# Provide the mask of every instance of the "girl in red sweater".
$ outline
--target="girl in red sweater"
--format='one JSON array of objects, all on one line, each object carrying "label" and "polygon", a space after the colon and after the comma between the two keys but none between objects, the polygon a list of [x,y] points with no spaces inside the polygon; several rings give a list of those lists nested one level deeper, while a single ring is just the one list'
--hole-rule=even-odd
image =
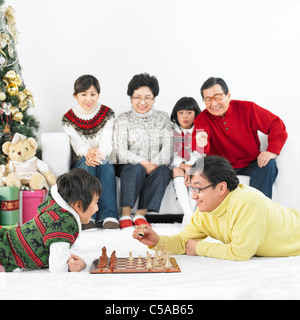
[{"label": "girl in red sweater", "polygon": [[201,111],[195,99],[188,97],[183,97],[174,106],[171,116],[171,120],[173,124],[174,140],[174,157],[171,166],[173,169],[173,178],[176,194],[184,214],[183,223],[183,227],[187,224],[196,208],[196,203],[191,198],[189,194],[188,188],[189,181],[187,173],[190,168],[201,155],[198,151],[192,151],[192,136],[194,128],[194,124],[193,123],[195,118]]}]

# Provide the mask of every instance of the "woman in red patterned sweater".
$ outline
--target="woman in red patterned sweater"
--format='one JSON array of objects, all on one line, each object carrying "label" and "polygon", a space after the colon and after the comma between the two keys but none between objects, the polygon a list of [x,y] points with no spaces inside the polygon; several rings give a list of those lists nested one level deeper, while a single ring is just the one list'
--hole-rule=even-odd
[{"label": "woman in red patterned sweater", "polygon": [[83,229],[102,226],[105,229],[115,229],[119,228],[119,215],[117,207],[116,194],[116,184],[114,168],[110,162],[109,157],[113,149],[112,140],[115,115],[114,111],[98,102],[100,95],[100,85],[98,81],[94,76],[88,75],[84,75],[77,79],[74,85],[74,96],[78,103],[63,116],[62,123],[64,131],[69,135],[70,141],[72,148],[72,163],[71,167],[84,169],[99,179],[103,188],[103,194],[98,204],[99,210],[93,217],[88,226],[83,226]]},{"label": "woman in red patterned sweater", "polygon": [[[193,149],[198,145],[205,146],[204,153],[208,155],[220,155],[228,159],[239,175],[250,175],[250,185],[261,191],[270,198],[272,198],[272,187],[278,173],[277,165],[275,160],[276,156],[280,154],[282,148],[287,138],[287,134],[285,126],[282,120],[277,116],[252,102],[232,100],[227,86],[224,80],[220,78],[210,78],[202,85],[201,90],[202,98],[206,105],[206,109],[195,119],[194,124],[195,128],[193,134]],[[268,147],[266,151],[260,152],[260,143],[257,131],[261,132],[268,135]],[[203,130],[204,128],[204,132],[196,132]]]}]

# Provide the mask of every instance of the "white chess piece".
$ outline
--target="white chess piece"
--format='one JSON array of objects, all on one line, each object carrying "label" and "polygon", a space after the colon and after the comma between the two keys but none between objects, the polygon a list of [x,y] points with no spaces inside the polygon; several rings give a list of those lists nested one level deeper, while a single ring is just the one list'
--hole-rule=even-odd
[{"label": "white chess piece", "polygon": [[158,247],[155,247],[155,253],[154,257],[159,257],[159,251]]},{"label": "white chess piece", "polygon": [[153,267],[158,267],[159,265],[159,257],[157,254],[154,258],[153,265]]},{"label": "white chess piece", "polygon": [[147,262],[150,258],[151,260],[151,252],[150,254],[148,250],[146,253],[146,256]]},{"label": "white chess piece", "polygon": [[132,256],[132,252],[130,250],[129,255],[128,261],[133,261],[134,260]]},{"label": "white chess piece", "polygon": [[148,270],[152,268],[153,267],[152,262],[152,261],[151,257],[147,259],[147,262],[146,266]]},{"label": "white chess piece", "polygon": [[171,268],[172,266],[172,264],[170,260],[170,252],[167,252],[165,266],[165,268]]}]

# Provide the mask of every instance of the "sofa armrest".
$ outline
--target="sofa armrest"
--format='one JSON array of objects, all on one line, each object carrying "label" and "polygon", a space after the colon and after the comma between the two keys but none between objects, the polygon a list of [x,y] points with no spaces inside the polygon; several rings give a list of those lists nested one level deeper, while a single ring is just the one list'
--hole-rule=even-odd
[{"label": "sofa armrest", "polygon": [[57,176],[58,176],[64,173],[69,172],[70,168],[71,160],[71,149],[68,135],[63,132],[50,132],[48,133],[42,133],[40,138],[41,142],[42,154],[42,160],[48,164],[50,170]]}]

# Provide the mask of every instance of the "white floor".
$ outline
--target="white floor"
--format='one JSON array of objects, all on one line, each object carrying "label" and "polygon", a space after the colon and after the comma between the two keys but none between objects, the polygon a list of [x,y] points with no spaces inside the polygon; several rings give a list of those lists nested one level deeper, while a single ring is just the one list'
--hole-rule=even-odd
[{"label": "white floor", "polygon": [[[219,260],[202,257],[191,257],[185,256],[175,256],[182,273],[156,274],[90,274],[88,270],[81,273],[72,273],[53,275],[46,270],[32,271],[18,271],[11,273],[0,273],[0,300],[13,299],[90,299],[113,300],[176,300],[223,299],[300,299],[300,257],[278,258],[263,258],[255,257],[246,262],[236,262]],[[101,253],[102,246],[106,245],[109,256],[114,249],[118,256],[127,257],[131,250],[136,257],[140,254],[145,255],[148,248],[131,238],[132,230],[96,230],[83,231],[82,240],[83,257],[90,268],[92,263]],[[181,230],[181,224],[153,224],[153,228],[160,234],[169,235],[177,233]]]}]

